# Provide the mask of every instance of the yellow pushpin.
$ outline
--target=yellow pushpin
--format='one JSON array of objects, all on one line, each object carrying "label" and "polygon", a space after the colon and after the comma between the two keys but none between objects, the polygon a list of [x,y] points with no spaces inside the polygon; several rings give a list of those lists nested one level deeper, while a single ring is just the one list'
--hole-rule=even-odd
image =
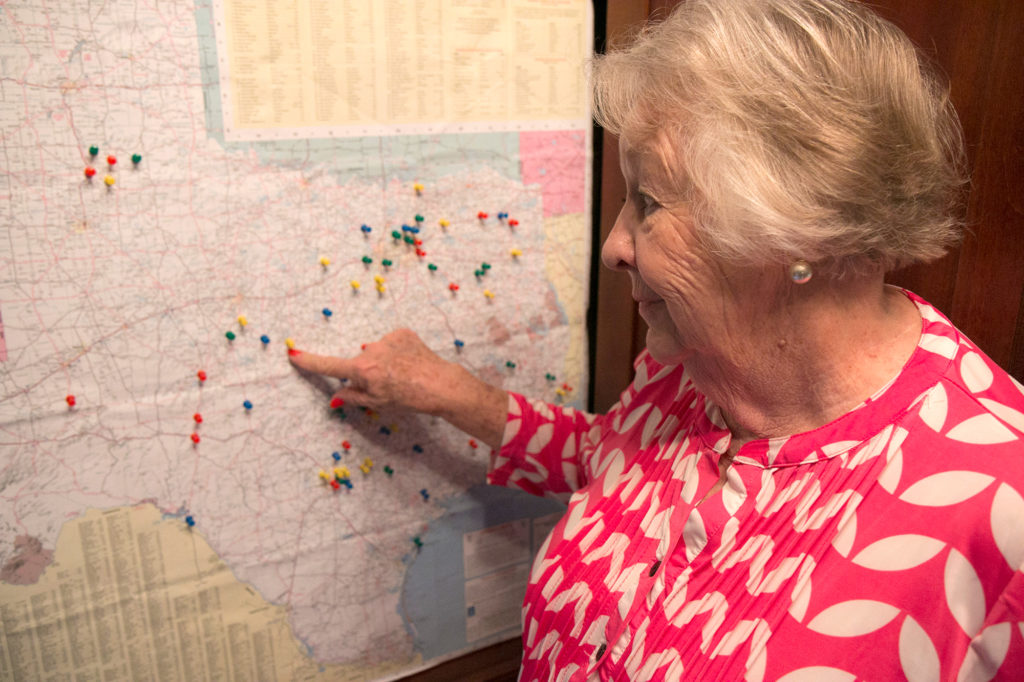
[{"label": "yellow pushpin", "polygon": [[493,299],[495,295],[494,294],[494,293],[489,290],[484,290],[483,294],[484,294],[485,297],[489,299]]},{"label": "yellow pushpin", "polygon": [[369,467],[364,464],[360,466],[360,470],[365,474],[369,474],[370,472],[370,467]]},{"label": "yellow pushpin", "polygon": [[243,315],[239,315],[237,318],[239,325],[243,327],[247,326],[248,322],[247,318]]},{"label": "yellow pushpin", "polygon": [[567,394],[566,393],[563,389],[559,388],[555,391],[558,396],[563,397]]},{"label": "yellow pushpin", "polygon": [[372,467],[373,465],[373,461],[370,457],[366,457],[364,460],[363,464],[368,467]]},{"label": "yellow pushpin", "polygon": [[337,478],[349,478],[349,471],[344,467],[335,467],[333,470],[334,476]]},{"label": "yellow pushpin", "polygon": [[374,281],[378,284],[383,284],[386,280],[380,275],[375,275],[374,277]]},{"label": "yellow pushpin", "polygon": [[116,181],[114,177],[110,175],[106,175],[104,179],[104,182],[108,187],[112,187],[115,183]]},{"label": "yellow pushpin", "polygon": [[350,284],[353,290],[358,290],[360,287],[360,282],[356,280],[351,280]]},{"label": "yellow pushpin", "polygon": [[320,471],[319,472],[319,477],[326,482],[330,480],[330,476],[324,471],[322,470]]},{"label": "yellow pushpin", "polygon": [[286,346],[289,350],[291,350],[295,348],[295,344],[294,340],[290,337],[287,337],[284,342]]},{"label": "yellow pushpin", "polygon": [[413,188],[416,193],[419,194],[424,190],[424,185],[418,182],[413,184]]},{"label": "yellow pushpin", "polygon": [[447,228],[450,224],[450,222],[446,219],[443,219],[439,220],[439,225],[443,228]]},{"label": "yellow pushpin", "polygon": [[376,285],[376,289],[379,293],[383,293],[387,290],[386,289],[385,285],[381,284]]},{"label": "yellow pushpin", "polygon": [[325,256],[324,256],[319,259],[320,266],[326,267],[329,266],[331,262],[330,259]]},{"label": "yellow pushpin", "polygon": [[522,251],[518,248],[514,248],[510,250],[510,255],[513,257],[518,257],[522,255]]}]

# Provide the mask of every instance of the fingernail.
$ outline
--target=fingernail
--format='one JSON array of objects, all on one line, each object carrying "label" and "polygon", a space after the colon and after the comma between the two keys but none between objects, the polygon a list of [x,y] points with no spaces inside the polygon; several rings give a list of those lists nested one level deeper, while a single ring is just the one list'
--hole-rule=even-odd
[{"label": "fingernail", "polygon": [[338,408],[344,406],[344,400],[336,397],[331,400],[330,405],[331,408]]},{"label": "fingernail", "polygon": [[296,356],[301,355],[302,351],[295,349],[288,349],[288,355],[293,357]]}]

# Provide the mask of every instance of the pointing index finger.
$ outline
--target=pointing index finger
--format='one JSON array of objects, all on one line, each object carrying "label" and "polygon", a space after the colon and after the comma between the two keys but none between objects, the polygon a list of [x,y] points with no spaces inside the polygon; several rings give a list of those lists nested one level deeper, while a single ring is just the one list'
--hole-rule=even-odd
[{"label": "pointing index finger", "polygon": [[297,368],[307,372],[328,376],[341,379],[351,377],[353,370],[352,360],[329,356],[316,354],[303,351],[289,351],[289,360]]}]

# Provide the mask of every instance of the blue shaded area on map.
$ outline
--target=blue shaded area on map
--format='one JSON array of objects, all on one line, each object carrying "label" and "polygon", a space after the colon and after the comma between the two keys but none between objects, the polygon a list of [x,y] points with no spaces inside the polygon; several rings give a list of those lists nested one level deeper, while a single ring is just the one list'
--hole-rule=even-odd
[{"label": "blue shaded area on map", "polygon": [[520,180],[519,151],[519,134],[515,132],[438,134],[430,135],[399,135],[341,138],[231,142],[225,141],[221,99],[220,78],[213,21],[213,9],[211,0],[197,0],[195,7],[195,16],[198,32],[201,76],[207,132],[227,151],[246,153],[251,150],[265,163],[286,166],[293,164],[323,164],[341,185],[352,180],[378,177],[385,181],[394,177],[406,182],[425,178],[425,169],[429,169],[429,176],[433,178],[466,172],[467,167],[477,166],[486,167],[514,180]]},{"label": "blue shaded area on map", "polygon": [[[431,524],[429,531],[421,537],[423,544],[406,573],[401,602],[401,614],[414,638],[417,651],[427,660],[466,649],[471,645],[467,643],[462,534],[525,518],[535,518],[565,511],[565,506],[556,501],[537,497],[515,490],[481,484],[470,489],[466,493],[445,502],[446,514]],[[495,642],[515,635],[512,631],[494,637]],[[544,538],[532,538],[531,546],[538,547]],[[486,642],[474,642],[472,646],[478,646]]]}]

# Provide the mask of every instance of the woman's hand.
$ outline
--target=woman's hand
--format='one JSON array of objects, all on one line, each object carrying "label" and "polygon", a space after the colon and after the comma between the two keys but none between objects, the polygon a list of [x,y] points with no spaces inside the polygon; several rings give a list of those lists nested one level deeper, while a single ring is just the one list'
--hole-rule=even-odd
[{"label": "woman's hand", "polygon": [[455,426],[495,447],[499,448],[507,414],[508,393],[478,379],[460,365],[445,361],[428,348],[416,334],[408,329],[399,329],[366,346],[361,355],[348,359],[315,354],[302,351],[290,351],[289,356],[293,365],[305,371],[346,380],[332,396],[332,406],[341,401],[375,409],[388,408],[406,408],[444,418]]}]

